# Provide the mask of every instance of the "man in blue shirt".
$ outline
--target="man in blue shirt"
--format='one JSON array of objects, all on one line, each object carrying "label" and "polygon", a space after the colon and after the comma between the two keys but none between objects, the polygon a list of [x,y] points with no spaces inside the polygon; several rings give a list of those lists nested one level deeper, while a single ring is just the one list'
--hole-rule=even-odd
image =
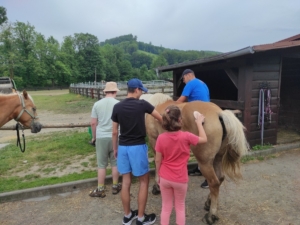
[{"label": "man in blue shirt", "polygon": [[189,69],[185,69],[183,73],[181,78],[184,83],[186,84],[180,97],[177,101],[178,102],[183,102],[187,101],[189,102],[198,100],[206,102],[209,102],[210,100],[209,90],[207,86],[204,82],[199,79],[196,78],[194,72]]},{"label": "man in blue shirt", "polygon": [[[208,102],[210,101],[210,97],[209,90],[207,86],[204,82],[197,78],[196,78],[194,73],[191,69],[187,69],[183,71],[181,79],[186,84],[181,95],[177,101],[178,102],[182,103],[188,101],[188,102],[200,100],[201,101]],[[197,175],[201,176],[202,174],[198,165],[197,167],[193,169],[188,171],[188,174],[192,176],[196,176]],[[208,183],[206,179],[201,185],[202,188],[209,188]]]}]

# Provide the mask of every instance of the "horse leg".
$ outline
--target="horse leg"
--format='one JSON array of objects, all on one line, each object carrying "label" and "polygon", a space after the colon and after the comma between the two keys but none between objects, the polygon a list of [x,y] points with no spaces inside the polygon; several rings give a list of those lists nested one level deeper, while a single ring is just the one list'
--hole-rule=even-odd
[{"label": "horse leg", "polygon": [[209,185],[210,193],[208,196],[207,200],[205,203],[204,209],[210,211],[203,217],[202,221],[210,225],[215,223],[219,218],[217,215],[218,200],[219,194],[219,188],[221,184],[220,180],[219,179],[216,174],[212,165],[201,165],[201,171],[206,179],[207,179]]},{"label": "horse leg", "polygon": [[[158,175],[158,173],[155,169],[155,183],[152,188],[152,194],[155,195],[159,195],[160,193],[160,188],[156,181],[157,181]],[[149,143],[152,148],[154,155],[154,161],[155,159],[155,154],[156,156],[155,147],[156,139],[152,137],[148,136],[149,140]]]},{"label": "horse leg", "polygon": [[[220,183],[220,187],[221,186],[223,181],[224,181],[225,177],[222,169],[222,156],[218,155],[217,155],[214,160],[213,166],[214,168],[215,173]],[[210,195],[209,195],[206,202],[205,203],[204,209],[207,211],[211,210],[210,209],[211,201]]]}]

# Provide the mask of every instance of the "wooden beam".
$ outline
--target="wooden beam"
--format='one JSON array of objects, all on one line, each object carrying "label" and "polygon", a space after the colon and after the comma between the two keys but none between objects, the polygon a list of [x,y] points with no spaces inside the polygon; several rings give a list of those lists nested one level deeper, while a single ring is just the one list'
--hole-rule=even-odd
[{"label": "wooden beam", "polygon": [[211,102],[215,103],[217,105],[222,108],[231,109],[235,109],[244,110],[244,102],[242,101],[223,100],[213,99],[211,99]]},{"label": "wooden beam", "polygon": [[289,53],[281,55],[285,58],[300,58],[300,53],[290,53],[288,54]]},{"label": "wooden beam", "polygon": [[231,69],[224,69],[227,74],[235,86],[236,87],[238,88],[238,74],[237,74]]}]

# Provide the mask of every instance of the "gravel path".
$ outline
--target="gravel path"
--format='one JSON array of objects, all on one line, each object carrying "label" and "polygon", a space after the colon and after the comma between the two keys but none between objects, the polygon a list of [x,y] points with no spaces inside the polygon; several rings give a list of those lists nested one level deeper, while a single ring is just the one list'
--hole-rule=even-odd
[{"label": "gravel path", "polygon": [[[300,171],[300,165],[299,161],[300,153],[300,149],[295,149],[281,154],[267,160],[248,163],[242,166],[244,179],[237,184],[226,180],[220,189],[219,214],[220,219],[217,225],[295,225],[299,224],[300,218],[299,212],[300,206],[300,179],[297,171]],[[88,197],[89,189],[77,190],[73,192],[60,195],[47,196],[43,198],[4,203],[0,204],[0,212],[1,224],[5,225],[26,224],[87,224],[116,225],[121,224],[122,210],[120,195],[111,195],[111,186],[108,185],[107,196],[102,199]],[[203,207],[209,191],[199,187],[204,177],[190,177],[189,184],[186,207],[187,215],[187,225],[197,225],[204,223],[200,221],[206,212]],[[149,196],[146,212],[154,212],[159,215],[161,207],[161,201],[160,196],[153,196],[149,187]],[[133,210],[137,207],[136,202],[138,187],[135,182],[132,186],[132,193],[131,202]],[[175,224],[173,212],[172,217],[171,224]],[[155,181],[151,177],[150,188]]]}]

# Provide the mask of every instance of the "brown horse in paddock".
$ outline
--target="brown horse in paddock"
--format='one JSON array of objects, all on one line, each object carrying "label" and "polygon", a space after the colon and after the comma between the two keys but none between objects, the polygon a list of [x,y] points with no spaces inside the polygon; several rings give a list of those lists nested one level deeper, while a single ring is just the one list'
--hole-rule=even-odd
[{"label": "brown horse in paddock", "polygon": [[[241,177],[239,163],[241,155],[242,156],[248,151],[249,147],[244,132],[244,127],[231,110],[223,110],[213,103],[207,102],[197,101],[186,103],[177,103],[168,96],[157,93],[149,98],[149,102],[154,105],[159,113],[163,114],[166,107],[170,105],[176,105],[182,110],[182,130],[189,131],[197,135],[198,135],[198,130],[194,121],[193,111],[198,111],[205,116],[204,129],[208,138],[208,142],[204,144],[199,144],[196,146],[191,146],[191,149],[199,164],[202,172],[204,176],[208,181],[210,192],[204,207],[208,212],[202,220],[208,224],[212,224],[218,220],[217,212],[219,189],[225,178],[225,174],[229,177],[234,180]],[[155,150],[155,145],[158,135],[164,131],[159,122],[147,114],[146,119],[146,127],[147,133],[151,147]],[[154,185],[152,193],[156,193],[155,188],[159,185]]]},{"label": "brown horse in paddock", "polygon": [[37,133],[41,131],[42,125],[37,121],[38,119],[35,105],[32,98],[24,89],[23,93],[0,94],[0,127],[1,127],[8,122],[13,119],[20,123],[25,127],[30,127],[32,133]]}]

